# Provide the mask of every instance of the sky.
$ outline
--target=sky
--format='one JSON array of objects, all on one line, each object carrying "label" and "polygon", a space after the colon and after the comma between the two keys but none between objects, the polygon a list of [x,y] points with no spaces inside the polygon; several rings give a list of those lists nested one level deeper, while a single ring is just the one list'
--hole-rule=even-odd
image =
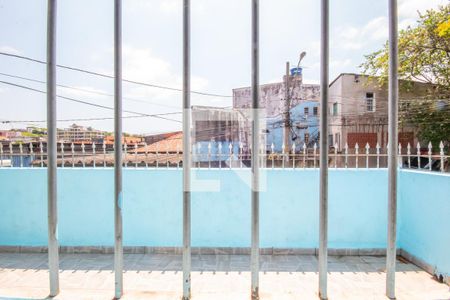
[{"label": "sky", "polygon": [[[191,0],[191,80],[192,90],[220,95],[228,97],[191,95],[192,105],[231,107],[232,88],[250,86],[251,74],[251,11],[250,0]],[[182,88],[182,0],[123,0],[123,79],[177,88]],[[308,52],[302,63],[304,67],[304,83],[319,83],[320,11],[320,0],[260,0],[260,83],[280,82],[284,73],[286,60],[296,66],[300,51]],[[57,64],[113,75],[113,0],[59,0],[57,11]],[[379,49],[388,38],[387,1],[359,0],[330,0],[330,80],[334,79],[339,73],[360,72],[359,66],[364,60],[364,55]],[[42,60],[46,60],[46,22],[47,0],[0,0],[0,52],[15,54]],[[0,129],[23,128],[27,126],[45,126],[46,112],[46,98],[44,94],[5,84],[0,82]],[[181,112],[182,96],[180,92],[127,83],[123,83],[123,109],[146,114],[175,113]],[[58,95],[106,106],[113,107],[113,80],[83,73],[58,68],[57,83],[78,89],[58,88]],[[113,111],[58,99],[57,110],[58,128],[65,128],[74,123],[109,131],[113,131]],[[10,77],[6,75],[19,76],[35,80],[46,81],[45,65],[0,55],[0,74],[0,80],[45,91],[45,84]],[[181,114],[164,116],[173,120],[150,118],[124,118],[123,131],[136,134],[152,134],[180,129]],[[399,0],[399,27],[404,28],[417,22],[418,12],[445,4],[448,0]],[[63,121],[87,118],[108,118],[103,120]],[[134,114],[124,113],[128,117]],[[92,93],[80,89],[96,92]]]}]

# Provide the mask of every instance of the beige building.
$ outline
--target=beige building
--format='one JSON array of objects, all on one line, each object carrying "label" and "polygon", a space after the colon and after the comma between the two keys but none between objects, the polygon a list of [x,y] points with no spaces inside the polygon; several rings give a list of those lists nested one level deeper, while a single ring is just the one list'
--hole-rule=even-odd
[{"label": "beige building", "polygon": [[[380,87],[377,82],[369,80],[368,76],[356,74],[342,73],[330,84],[329,91],[329,132],[328,139],[330,146],[336,145],[340,151],[347,143],[350,148],[354,148],[355,144],[358,143],[359,147],[364,148],[368,142],[371,148],[375,148],[377,143],[382,147],[386,147],[388,138],[388,91],[387,86]],[[431,85],[417,82],[410,82],[412,86],[411,92],[400,93],[399,98],[402,100],[413,100],[425,95]],[[413,146],[417,143],[416,130],[410,127],[399,127],[399,142],[405,147],[409,143]]]},{"label": "beige building", "polygon": [[89,141],[95,139],[101,139],[105,137],[104,132],[100,131],[101,130],[96,130],[90,127],[85,127],[73,124],[69,128],[61,129],[57,129],[57,135],[58,141],[68,142]]},{"label": "beige building", "polygon": [[[284,81],[275,83],[264,84],[260,86],[260,107],[265,109],[265,117],[272,118],[284,114],[286,110],[286,89],[285,76]],[[301,75],[291,75],[289,78],[289,88],[290,92],[289,97],[289,109],[290,109],[305,101],[318,101],[320,97],[320,85],[316,84],[303,84]],[[245,87],[233,89],[233,108],[238,109],[246,109],[251,108],[251,87]]]}]

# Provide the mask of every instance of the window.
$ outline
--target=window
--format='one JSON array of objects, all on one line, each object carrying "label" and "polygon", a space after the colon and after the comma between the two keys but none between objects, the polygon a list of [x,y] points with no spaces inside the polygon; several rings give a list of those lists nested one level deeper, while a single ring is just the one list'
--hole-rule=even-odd
[{"label": "window", "polygon": [[306,107],[304,109],[304,115],[307,116],[309,115],[309,109],[310,108]]},{"label": "window", "polygon": [[333,116],[337,116],[338,112],[338,104],[336,101],[334,104],[333,102],[332,112]]},{"label": "window", "polygon": [[318,115],[318,107],[313,107],[313,115],[316,116]]},{"label": "window", "polygon": [[304,142],[307,146],[308,145],[309,139],[309,133],[304,133]]},{"label": "window", "polygon": [[366,110],[369,112],[374,112],[375,110],[375,104],[374,93],[372,92],[368,92],[367,91],[365,100],[366,102]]}]

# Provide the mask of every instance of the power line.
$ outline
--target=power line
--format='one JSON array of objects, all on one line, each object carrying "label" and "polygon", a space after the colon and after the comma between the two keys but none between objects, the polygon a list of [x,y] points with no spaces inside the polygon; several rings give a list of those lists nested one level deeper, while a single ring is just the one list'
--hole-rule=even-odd
[{"label": "power line", "polygon": [[[115,96],[113,94],[85,89],[67,85],[59,84],[55,84],[59,87],[75,90],[98,95],[111,97]],[[124,100],[134,101],[137,102],[149,104],[157,106],[172,108],[179,108],[179,107],[171,105],[163,104],[156,103],[144,100],[133,98],[127,97],[123,97]],[[14,75],[1,72],[0,71],[0,75],[23,80],[44,84],[47,82],[39,80],[15,75]]]},{"label": "power line", "polygon": [[[89,102],[59,95],[56,95],[56,97],[70,101],[78,103],[96,107],[110,110],[114,110],[114,108],[112,107],[102,105]],[[37,92],[42,94],[46,94],[46,92],[41,90],[36,89],[26,86],[0,80],[0,83],[13,86],[32,91]],[[124,112],[133,114],[145,117],[153,117],[172,121],[181,123],[181,121],[176,120],[168,118],[161,117],[158,115],[152,115],[144,113],[131,111],[127,110],[124,110]],[[180,114],[180,112],[173,112],[171,113],[165,113],[168,114]]]},{"label": "power line", "polygon": [[[101,77],[105,78],[114,79],[114,76],[92,71],[79,68],[73,67],[57,64],[56,66],[60,68],[84,73]],[[154,88],[169,90],[173,91],[182,92],[183,90],[179,88],[170,87],[161,85],[154,84],[142,82],[132,80],[122,79],[123,82],[131,83],[133,84],[146,86]],[[25,56],[14,54],[3,52],[0,51],[0,55],[2,55],[30,61],[42,64],[47,64],[46,62],[41,60],[35,59]],[[204,96],[218,97],[225,98],[230,98],[233,97],[229,95],[225,95],[203,92],[195,91],[191,91],[192,94],[196,94]]]},{"label": "power line", "polygon": [[[63,119],[59,119],[56,121],[61,122],[67,122],[86,121],[97,121],[108,120],[112,120],[115,118],[111,117],[95,117],[93,118],[83,118]],[[48,122],[45,120],[2,120],[0,123],[6,124],[15,123],[43,123]],[[176,113],[163,113],[161,114],[144,115],[140,116],[125,116],[121,118],[126,119],[139,118],[152,117],[161,117],[161,115],[174,114]],[[170,119],[168,118],[164,118],[171,121],[178,121],[176,120]]]}]

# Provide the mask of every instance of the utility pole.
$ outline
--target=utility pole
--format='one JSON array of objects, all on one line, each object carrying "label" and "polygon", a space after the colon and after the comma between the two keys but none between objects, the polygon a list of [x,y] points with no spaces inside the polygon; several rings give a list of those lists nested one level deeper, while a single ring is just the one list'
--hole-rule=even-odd
[{"label": "utility pole", "polygon": [[284,145],[287,152],[290,148],[289,144],[290,128],[290,97],[289,88],[290,82],[289,84],[290,74],[290,66],[289,62],[286,62],[286,66],[285,87],[285,101],[284,122]]}]

